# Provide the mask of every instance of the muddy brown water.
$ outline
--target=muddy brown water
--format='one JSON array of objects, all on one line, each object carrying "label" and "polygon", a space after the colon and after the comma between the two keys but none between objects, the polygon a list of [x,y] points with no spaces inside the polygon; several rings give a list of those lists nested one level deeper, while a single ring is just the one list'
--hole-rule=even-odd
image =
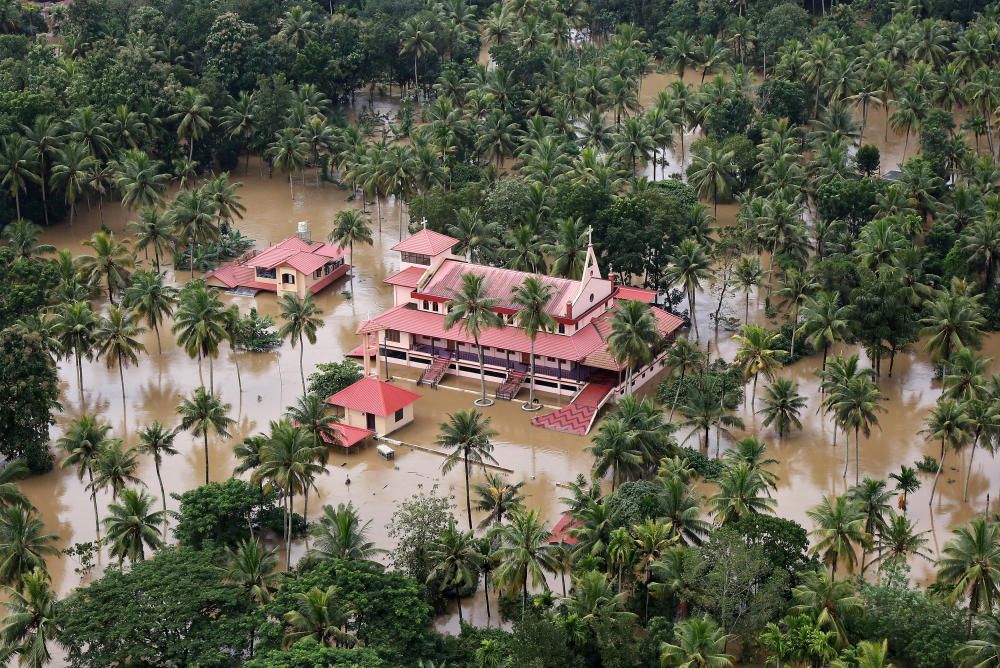
[{"label": "muddy brown water", "polygon": [[[155,420],[175,426],[177,402],[200,384],[197,365],[165,333],[163,354],[158,356],[151,332],[141,338],[150,353],[126,372],[126,399],[123,405],[117,371],[96,360],[84,363],[84,401],[80,404],[72,362],[59,364],[63,407],[51,434],[54,441],[69,420],[87,412],[97,412],[128,445],[135,444],[137,429]],[[309,506],[314,518],[322,505],[353,501],[365,520],[372,520],[372,537],[380,547],[392,547],[384,529],[398,501],[435,485],[454,496],[457,518],[464,521],[464,481],[458,469],[442,476],[440,455],[401,446],[394,461],[384,461],[370,448],[348,454],[334,452]],[[776,496],[778,513],[811,527],[805,512],[826,494],[840,494],[853,479],[853,462],[847,482],[843,479],[843,437],[834,449],[830,425],[818,415],[817,356],[780,370],[782,375],[796,380],[810,403],[803,416],[803,429],[781,439],[760,424],[749,407],[742,412],[749,433],[757,433],[770,444],[780,482]],[[214,363],[215,384],[237,422],[229,439],[210,439],[210,470],[213,481],[230,477],[234,463],[232,446],[246,436],[266,430],[300,394],[299,353],[286,344],[273,354],[239,354],[244,392],[238,392],[233,356],[226,347]],[[589,439],[534,428],[515,402],[500,402],[486,410],[499,434],[494,455],[500,465],[513,470],[512,479],[524,481],[528,502],[553,524],[562,513],[560,485],[589,470],[593,459],[584,451]],[[390,199],[382,207],[383,221],[373,246],[354,248],[354,299],[342,294],[350,285],[345,277],[318,297],[324,321],[317,343],[304,349],[306,375],[319,363],[340,360],[361,342],[354,331],[360,321],[391,306],[392,293],[382,280],[399,268],[398,255],[389,250],[399,239],[396,203]],[[921,343],[897,359],[894,376],[880,381],[888,400],[878,428],[862,444],[862,475],[882,477],[938,449],[917,433],[941,391]],[[359,204],[348,200],[348,192],[331,185],[317,185],[311,176],[296,182],[294,199],[290,196],[287,180],[278,175],[269,180],[254,160],[245,174],[241,165],[232,176],[244,184],[240,192],[247,210],[238,227],[262,248],[293,234],[298,220],[309,221],[314,238],[325,238],[336,212]],[[931,549],[946,542],[949,529],[984,511],[988,493],[995,500],[1000,471],[988,453],[980,449],[975,460],[969,503],[961,501],[966,456],[952,456],[932,514],[927,505],[930,477],[911,499],[909,512],[922,530],[935,529]],[[59,469],[20,484],[40,511],[48,529],[60,536],[60,547],[94,539],[94,520],[88,493],[72,471]],[[391,437],[433,448],[439,424],[451,411],[472,407],[474,385],[452,378],[439,390],[417,389],[423,396],[416,404],[416,421]],[[166,460],[162,469],[167,496],[194,488],[205,479],[201,442],[182,432],[177,439],[179,454]],[[63,223],[44,230],[43,241],[79,254],[88,250],[80,244],[102,225],[98,211],[82,205],[73,226]],[[712,341],[712,354],[733,357],[732,332],[713,333],[708,318],[716,297],[702,293],[698,305],[702,347]],[[61,558],[48,560],[54,586],[61,596],[82,582],[73,560]],[[261,294],[254,298],[223,296],[224,301],[278,317],[274,295]],[[120,235],[130,214],[116,205],[106,204],[102,222]],[[643,84],[643,101],[651,100],[674,76],[652,73]],[[466,620],[486,624],[482,594],[465,605]],[[138,474],[158,496],[152,461],[144,458]],[[730,294],[725,311],[738,318],[742,312],[742,294]],[[902,151],[901,136],[883,154],[883,171]],[[985,340],[984,353],[1000,358],[1000,336],[992,335]],[[931,575],[930,563],[914,562],[914,576],[925,582]],[[733,222],[736,206],[719,206],[720,225]],[[412,388],[413,373],[393,364],[398,381]],[[881,140],[881,128],[875,130],[879,110],[872,109],[868,137]],[[441,629],[457,630],[457,614],[438,620]],[[101,492],[97,501],[103,518],[111,495]],[[763,314],[754,295],[751,318],[763,322]],[[179,284],[189,279],[187,271],[169,275]],[[723,449],[743,432],[723,435]],[[382,100],[376,108],[391,113],[393,102]],[[551,406],[567,400],[540,395]],[[557,577],[549,582],[556,591],[562,589]],[[168,498],[168,508],[176,510],[177,502]],[[296,544],[293,559],[305,548]],[[98,567],[86,579],[100,575]]]}]

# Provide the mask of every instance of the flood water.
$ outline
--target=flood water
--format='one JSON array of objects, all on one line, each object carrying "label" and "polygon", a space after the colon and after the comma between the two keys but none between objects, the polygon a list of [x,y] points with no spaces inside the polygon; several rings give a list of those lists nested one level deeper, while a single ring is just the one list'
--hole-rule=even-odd
[{"label": "flood water", "polygon": [[[51,436],[57,439],[68,420],[93,411],[113,425],[114,433],[132,446],[138,429],[154,420],[177,425],[176,404],[200,384],[197,363],[175,346],[171,335],[165,332],[163,355],[158,355],[152,333],[142,338],[150,354],[126,372],[126,399],[123,407],[118,372],[97,361],[84,363],[84,401],[80,402],[72,362],[60,362],[63,407]],[[402,446],[393,462],[382,460],[372,448],[349,454],[333,451],[326,474],[317,481],[319,491],[310,498],[310,514],[315,517],[321,505],[353,501],[365,519],[371,519],[373,538],[379,546],[391,548],[384,530],[397,502],[436,484],[455,497],[456,517],[464,516],[464,482],[460,470],[441,476],[442,456]],[[779,460],[778,513],[812,528],[805,512],[825,495],[843,493],[843,436],[834,449],[830,425],[818,415],[818,356],[783,369],[780,374],[795,379],[811,402],[803,417],[803,430],[781,439],[768,430],[757,430],[758,420],[748,407],[743,413],[748,433],[757,433],[771,445],[771,455]],[[300,394],[299,353],[286,344],[272,354],[238,354],[244,392],[238,392],[234,358],[226,346],[214,364],[215,384],[237,422],[229,439],[210,439],[210,478],[225,480],[234,468],[233,445],[249,435],[266,430]],[[486,410],[499,434],[494,455],[500,465],[513,470],[512,479],[524,480],[528,506],[539,508],[552,524],[562,514],[559,485],[590,471],[592,457],[584,451],[589,439],[533,428],[517,402],[500,402]],[[339,361],[361,342],[355,331],[359,322],[391,306],[392,293],[382,280],[399,268],[398,255],[389,250],[399,239],[396,205],[391,199],[382,206],[383,221],[373,246],[354,249],[354,299],[345,297],[346,277],[317,297],[325,320],[317,344],[305,346],[306,375],[320,362]],[[871,438],[863,441],[862,475],[882,477],[928,454],[937,455],[937,445],[926,443],[918,431],[941,391],[920,343],[897,358],[893,377],[881,380],[887,408]],[[287,180],[278,175],[269,180],[253,160],[247,174],[241,165],[231,177],[243,183],[241,194],[247,212],[238,226],[262,248],[294,234],[297,221],[309,221],[314,239],[325,238],[336,212],[359,204],[348,200],[349,192],[329,184],[317,185],[311,174],[295,184],[295,199],[290,198]],[[932,546],[944,543],[950,529],[984,510],[988,493],[995,499],[1000,474],[990,455],[981,449],[976,458],[968,505],[961,499],[965,468],[960,456],[950,456],[951,465],[943,476],[933,515],[928,508],[929,475],[920,491],[911,497],[910,512],[922,529],[937,528]],[[72,471],[59,469],[20,484],[63,546],[94,539],[93,513],[87,491]],[[391,437],[431,448],[445,414],[472,406],[471,386],[449,377],[440,389],[415,388],[424,396],[415,405],[416,421]],[[182,432],[176,442],[180,454],[164,461],[163,474],[167,495],[193,489],[205,479],[201,442]],[[82,204],[74,226],[63,223],[45,230],[43,241],[81,254],[88,250],[80,244],[101,226],[96,205],[90,212]],[[714,311],[714,297],[703,293],[698,304],[703,347],[711,340],[713,355],[733,356],[732,331],[713,334],[707,312]],[[58,558],[49,563],[55,589],[63,595],[82,582],[72,561]],[[223,301],[277,317],[275,296],[263,293],[254,298],[223,296]],[[104,205],[103,223],[120,234],[130,216],[120,206]],[[654,99],[674,75],[652,73],[643,84],[643,102]],[[486,623],[482,595],[466,606],[466,620]],[[872,108],[866,138],[881,142],[880,111]],[[902,153],[902,137],[883,151],[883,171]],[[152,460],[143,460],[139,476],[158,494]],[[400,383],[412,388],[413,372],[395,365],[391,368]],[[1000,358],[1000,337],[992,335],[986,339],[984,353]],[[729,294],[727,309],[737,317],[742,314],[742,294]],[[736,206],[719,206],[720,224],[732,222]],[[926,563],[914,563],[914,575],[925,581],[931,571]],[[97,500],[103,517],[111,495],[102,492]],[[751,318],[763,322],[763,314],[753,297]],[[552,406],[566,400],[541,394],[542,400]],[[457,617],[441,622],[444,628],[457,629]],[[179,284],[189,279],[186,271],[170,277]],[[723,447],[742,434],[723,435]],[[392,110],[392,103],[381,102],[379,111]],[[176,511],[177,503],[168,498],[168,507]]]}]

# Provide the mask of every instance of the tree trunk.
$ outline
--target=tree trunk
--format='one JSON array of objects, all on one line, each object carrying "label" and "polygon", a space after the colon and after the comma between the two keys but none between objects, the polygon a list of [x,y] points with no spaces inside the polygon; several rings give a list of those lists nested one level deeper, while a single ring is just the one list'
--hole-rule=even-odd
[{"label": "tree trunk", "polygon": [[934,497],[940,476],[944,468],[944,464],[946,456],[946,447],[944,437],[941,440],[941,455],[939,460],[938,467],[934,480],[929,501],[929,507],[932,507]]},{"label": "tree trunk", "polygon": [[167,506],[164,486],[161,474],[159,457],[157,456],[154,461],[156,473],[160,489],[163,508],[163,540],[167,541]]},{"label": "tree trunk", "polygon": [[[300,352],[300,374],[302,386],[303,394],[304,396],[306,393],[306,387],[304,373],[304,349],[305,341],[300,338],[299,344]],[[363,353],[367,355],[367,350]]]},{"label": "tree trunk", "polygon": [[207,437],[207,426],[203,434],[203,440],[205,463],[205,484],[207,485],[209,482],[209,453]]},{"label": "tree trunk", "polygon": [[101,534],[100,533],[100,521],[98,508],[96,500],[96,490],[93,486],[93,473],[92,468],[88,465],[89,486],[91,490],[91,495],[95,517],[95,524],[97,540],[100,541]]},{"label": "tree trunk", "polygon": [[529,398],[528,405],[529,407],[534,408],[535,398],[535,357],[534,353],[535,347],[535,337],[531,337],[529,350],[530,360]]},{"label": "tree trunk", "polygon": [[82,362],[79,349],[77,349],[76,354],[77,379],[78,381],[78,391],[82,409],[84,400],[84,395],[82,371]]},{"label": "tree trunk", "polygon": [[965,482],[963,500],[968,503],[969,482],[970,483],[973,462],[979,438],[979,434],[977,433],[974,438],[971,450]]},{"label": "tree trunk", "polygon": [[845,430],[845,464],[843,474],[843,478],[846,480],[849,464],[849,456],[850,450],[849,435]]},{"label": "tree trunk", "polygon": [[[124,381],[123,368],[121,354],[118,354],[118,368],[120,377],[120,381],[123,404],[123,421],[127,423],[127,415],[126,390]],[[125,424],[124,427],[127,432],[127,424]]]},{"label": "tree trunk", "polygon": [[467,511],[469,530],[472,531],[473,527],[472,523],[471,510],[470,474],[470,470],[468,456],[468,451],[466,448],[464,456],[465,481],[467,501]]},{"label": "tree trunk", "polygon": [[859,427],[856,427],[855,432],[855,452],[856,482],[856,486],[859,482],[860,455],[859,434]]}]

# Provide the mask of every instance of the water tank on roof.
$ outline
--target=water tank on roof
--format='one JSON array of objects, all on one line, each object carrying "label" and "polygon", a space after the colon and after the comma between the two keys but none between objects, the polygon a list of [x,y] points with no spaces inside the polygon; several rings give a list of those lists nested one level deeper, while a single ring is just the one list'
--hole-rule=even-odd
[{"label": "water tank on roof", "polygon": [[311,242],[311,236],[308,221],[298,221],[297,226],[296,236],[297,236],[304,241]]}]

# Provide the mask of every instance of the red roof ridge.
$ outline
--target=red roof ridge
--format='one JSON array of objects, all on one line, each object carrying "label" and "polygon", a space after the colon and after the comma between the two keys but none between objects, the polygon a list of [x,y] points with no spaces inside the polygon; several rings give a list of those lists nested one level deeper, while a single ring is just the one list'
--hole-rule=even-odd
[{"label": "red roof ridge", "polygon": [[410,252],[423,255],[435,256],[450,250],[459,243],[458,239],[425,228],[393,246],[390,250],[402,252]]},{"label": "red roof ridge", "polygon": [[346,408],[385,417],[413,403],[422,396],[416,393],[370,376],[367,376],[327,398],[326,403]]}]

